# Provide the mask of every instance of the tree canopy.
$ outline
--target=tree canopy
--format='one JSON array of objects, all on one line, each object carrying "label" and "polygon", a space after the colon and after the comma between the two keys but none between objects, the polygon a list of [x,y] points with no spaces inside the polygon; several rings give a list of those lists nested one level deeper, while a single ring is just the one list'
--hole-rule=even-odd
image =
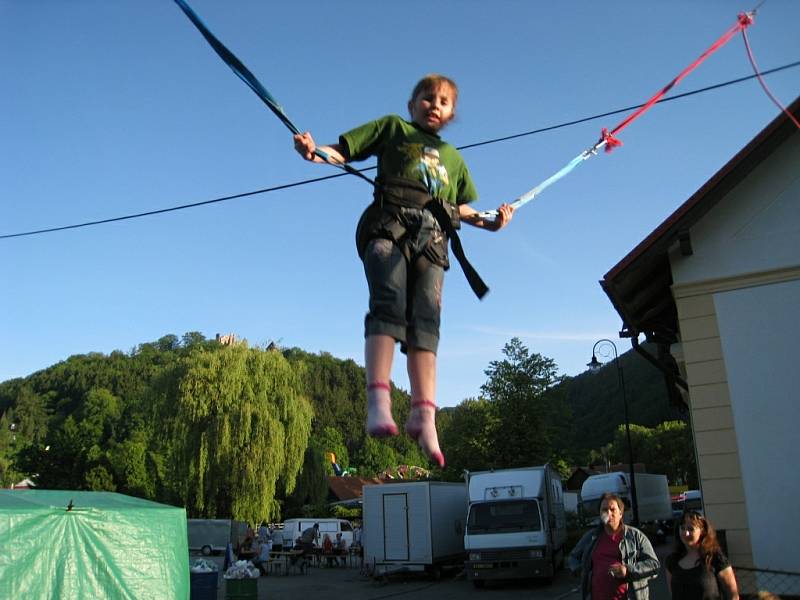
[{"label": "tree canopy", "polygon": [[[76,355],[26,377],[0,383],[0,481],[5,487],[31,476],[41,488],[110,490],[187,507],[190,516],[233,517],[253,522],[322,512],[327,509],[327,477],[333,473],[327,453],[334,453],[340,466],[367,478],[385,471],[400,474],[411,471],[399,465],[432,467],[414,441],[405,435],[376,441],[365,434],[366,403],[364,370],[353,361],[296,349],[251,348],[245,343],[222,345],[191,331],[180,337],[169,334],[128,351]],[[438,412],[437,423],[448,466],[443,472],[433,469],[432,477],[460,480],[464,471],[551,463],[567,475],[568,465],[587,464],[593,460],[626,461],[620,392],[614,368],[567,378],[559,376],[555,361],[530,350],[514,337],[501,350],[502,357],[488,364],[480,396]],[[697,482],[689,427],[667,403],[661,375],[641,358],[627,353],[619,358],[625,371],[636,459],[653,472],[665,472],[673,483]],[[402,424],[409,414],[409,394],[392,385],[393,415]]]},{"label": "tree canopy", "polygon": [[181,475],[181,496],[191,511],[204,516],[214,516],[221,513],[249,522],[276,518],[280,512],[275,498],[277,482],[281,481],[287,494],[294,489],[297,476],[302,466],[311,428],[312,406],[303,394],[297,370],[278,352],[264,352],[239,344],[212,351],[200,348],[184,359],[184,370],[175,397],[166,394],[164,401],[177,407],[170,433],[175,442],[172,448],[176,477]]}]

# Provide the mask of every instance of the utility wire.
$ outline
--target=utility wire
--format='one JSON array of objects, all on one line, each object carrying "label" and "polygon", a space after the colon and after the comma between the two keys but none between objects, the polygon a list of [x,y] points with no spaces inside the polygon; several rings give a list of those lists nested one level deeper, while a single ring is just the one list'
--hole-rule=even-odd
[{"label": "utility wire", "polygon": [[[626,112],[642,107],[645,103],[635,105],[599,114],[538,129],[466,145],[457,147],[460,150],[467,149],[546,132]],[[680,99],[757,78],[757,75],[749,75],[735,79],[660,99],[658,104]],[[764,76],[795,67],[800,66],[800,60],[775,68],[760,73]]]},{"label": "utility wire", "polygon": [[[310,184],[346,176],[349,173],[339,173],[331,175],[324,176],[232,195],[161,209],[93,221],[16,233],[0,235],[0,240],[43,234],[133,219],[197,207]],[[545,127],[507,136],[500,137],[456,147],[460,150],[464,150],[542,133],[568,127],[609,116],[634,110],[645,105],[639,104]],[[749,75],[735,79],[660,99],[657,103],[662,103],[680,99],[751,80],[758,75]],[[761,72],[761,76],[768,75],[799,66],[800,60],[782,66]],[[373,166],[358,170],[362,172],[374,170],[377,166]]]}]

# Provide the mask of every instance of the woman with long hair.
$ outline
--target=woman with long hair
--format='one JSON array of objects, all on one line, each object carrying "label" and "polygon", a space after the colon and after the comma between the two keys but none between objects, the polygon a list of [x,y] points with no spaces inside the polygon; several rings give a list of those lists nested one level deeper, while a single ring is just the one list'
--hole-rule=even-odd
[{"label": "woman with long hair", "polygon": [[675,549],[667,558],[665,562],[668,586],[673,600],[721,600],[725,597],[729,600],[739,600],[738,589],[733,569],[721,549],[714,529],[705,517],[694,511],[688,511],[683,514],[675,533]]}]

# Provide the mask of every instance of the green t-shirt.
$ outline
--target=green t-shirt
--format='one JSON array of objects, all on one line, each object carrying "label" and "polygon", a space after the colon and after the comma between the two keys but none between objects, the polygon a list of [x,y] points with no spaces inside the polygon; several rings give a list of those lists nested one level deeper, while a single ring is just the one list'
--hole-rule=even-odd
[{"label": "green t-shirt", "polygon": [[432,197],[443,199],[453,204],[461,204],[475,201],[479,195],[464,161],[457,149],[441,139],[438,135],[424,131],[415,124],[407,121],[396,115],[388,115],[367,123],[341,135],[339,142],[347,148],[350,160],[358,161],[374,155],[378,157],[378,176],[398,176],[422,182],[427,188]]}]

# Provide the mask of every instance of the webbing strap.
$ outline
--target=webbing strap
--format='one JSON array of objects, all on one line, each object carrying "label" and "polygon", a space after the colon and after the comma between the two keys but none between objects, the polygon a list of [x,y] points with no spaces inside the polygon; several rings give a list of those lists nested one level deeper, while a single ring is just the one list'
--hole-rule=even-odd
[{"label": "webbing strap", "polygon": [[224,62],[229,66],[240,79],[257,94],[267,106],[284,124],[292,133],[297,134],[301,133],[300,131],[285,113],[281,106],[252,73],[223,43],[219,41],[192,9],[184,0],[174,0]]},{"label": "webbing strap", "polygon": [[[557,172],[553,175],[513,201],[510,204],[515,210],[531,201],[548,187],[568,174],[580,164],[595,154],[597,149],[605,145],[605,140],[598,145],[583,152],[574,158]],[[482,218],[492,218],[498,215],[498,210],[486,210],[488,211],[479,212],[478,216]]]},{"label": "webbing strap", "polygon": [[[269,108],[293,134],[301,134],[297,126],[291,121],[277,101],[246,66],[210,31],[198,16],[184,0],[174,0],[219,56],[233,71]],[[327,163],[340,168],[351,174],[357,176],[374,185],[373,181],[362,173],[348,164],[331,162],[329,154],[317,148],[314,153]]]},{"label": "webbing strap", "polygon": [[457,232],[453,225],[449,215],[440,202],[435,199],[428,203],[425,208],[429,210],[449,237],[451,248],[471,288],[478,298],[481,299],[488,293],[489,289],[478,273],[466,257],[464,250]]},{"label": "webbing strap", "polygon": [[[471,288],[480,300],[485,296],[489,289],[466,256],[451,215],[445,205],[446,200],[432,198],[428,190],[421,182],[402,177],[386,177],[378,180],[376,201],[394,205],[425,209],[431,213],[450,240],[450,246]],[[457,206],[451,208],[457,211]]]}]

